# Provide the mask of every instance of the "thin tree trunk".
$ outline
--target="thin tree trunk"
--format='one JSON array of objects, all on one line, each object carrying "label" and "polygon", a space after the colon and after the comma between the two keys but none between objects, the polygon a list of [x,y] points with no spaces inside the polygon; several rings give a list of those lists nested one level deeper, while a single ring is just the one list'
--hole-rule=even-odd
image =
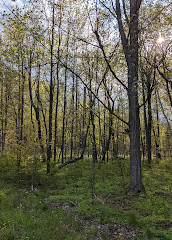
[{"label": "thin tree trunk", "polygon": [[67,86],[67,69],[65,69],[65,78],[64,93],[64,98],[63,109],[63,113],[62,128],[62,136],[61,151],[62,158],[61,161],[63,165],[64,162],[64,149],[65,133],[65,124],[66,120],[65,122],[66,118],[66,106],[67,102],[66,98]]},{"label": "thin tree trunk", "polygon": [[[65,129],[66,125],[65,127],[66,119],[66,113],[67,97],[67,83],[68,71],[66,67],[65,70],[65,77],[64,82],[65,80],[64,85],[64,92],[63,107],[63,113],[62,128],[62,136],[61,151],[61,155],[62,157],[61,162],[63,165],[64,161],[64,152],[65,136]],[[69,36],[69,25],[68,27],[68,32],[66,44],[67,49],[66,54],[66,63],[67,65],[68,58]]]},{"label": "thin tree trunk", "polygon": [[98,100],[98,112],[99,126],[98,124],[99,128],[99,151],[98,155],[100,156],[102,152],[102,148],[103,144],[102,138],[101,123],[100,117],[101,119],[100,112],[100,105]]},{"label": "thin tree trunk", "polygon": [[44,147],[42,141],[42,132],[41,127],[40,116],[39,107],[35,105],[33,101],[32,90],[31,80],[32,72],[32,54],[30,51],[29,71],[28,82],[29,87],[29,91],[31,106],[31,119],[33,127],[34,129],[34,124],[32,114],[32,108],[33,108],[35,112],[36,118],[38,129],[37,131],[38,135],[39,142],[41,150],[42,158],[44,162],[45,160],[45,152]]},{"label": "thin tree trunk", "polygon": [[56,100],[55,113],[55,117],[54,134],[54,161],[56,161],[57,149],[57,117],[58,113],[59,97],[59,89],[60,85],[59,72],[60,68],[59,70],[60,60],[60,54],[61,38],[60,30],[61,24],[61,6],[60,9],[60,14],[59,31],[58,47],[57,56],[58,57],[57,66],[56,72],[57,78],[57,85]]},{"label": "thin tree trunk", "polygon": [[73,78],[72,93],[72,100],[71,104],[72,110],[72,114],[71,118],[72,116],[71,129],[71,136],[70,151],[70,159],[74,158],[73,157],[73,140],[74,126],[74,87],[75,81],[75,77],[73,74]]},{"label": "thin tree trunk", "polygon": [[147,85],[148,101],[148,116],[147,131],[146,135],[147,139],[147,146],[148,162],[148,166],[151,167],[151,144],[152,140],[151,140],[152,124],[152,117],[151,102],[151,96],[150,89],[151,91],[150,75],[147,75]]},{"label": "thin tree trunk", "polygon": [[50,173],[50,161],[52,157],[52,121],[53,103],[53,70],[53,58],[54,40],[54,35],[55,17],[55,4],[53,0],[53,12],[52,21],[52,25],[51,48],[51,62],[50,79],[49,102],[49,128],[48,135],[47,158],[47,174]]},{"label": "thin tree trunk", "polygon": [[59,169],[60,169],[67,165],[78,161],[82,159],[83,159],[87,143],[87,141],[90,125],[90,115],[89,118],[87,128],[85,135],[84,141],[84,145],[82,150],[80,156],[75,158],[71,160],[71,158],[68,162],[67,160],[66,162],[61,164],[58,168]]},{"label": "thin tree trunk", "polygon": [[157,130],[157,135],[155,132],[154,136],[155,135],[156,144],[155,142],[156,148],[156,155],[158,159],[161,159],[160,144],[160,129],[159,116],[158,101],[157,97],[157,93],[155,94],[156,110],[156,122],[157,122],[156,126]]},{"label": "thin tree trunk", "polygon": [[3,145],[3,150],[5,147],[6,134],[7,130],[7,124],[8,110],[9,95],[8,86],[8,85],[6,82],[5,86],[6,84],[6,89],[5,104],[5,109],[4,113],[5,111],[4,126],[4,130]]},{"label": "thin tree trunk", "polygon": [[83,114],[82,119],[82,149],[84,145],[85,132],[85,128],[86,114],[86,87],[84,87],[84,91],[83,104],[83,111],[82,116]]},{"label": "thin tree trunk", "polygon": [[4,90],[4,88],[3,84],[4,86],[3,77],[2,75],[1,91],[1,150],[3,153],[4,149],[4,121],[3,117],[4,113],[3,115],[3,110],[4,106],[3,108],[4,102],[3,104],[3,99],[4,95],[3,97],[4,93],[3,94]]},{"label": "thin tree trunk", "polygon": [[90,113],[92,125],[92,136],[93,140],[91,141],[93,141],[92,146],[92,151],[93,161],[96,162],[97,162],[97,152],[96,141],[95,130],[94,115],[92,111],[90,109]]},{"label": "thin tree trunk", "polygon": [[57,117],[58,113],[59,97],[59,86],[60,88],[59,84],[60,86],[59,75],[59,61],[57,64],[57,87],[56,100],[55,115],[55,119],[54,134],[54,161],[56,161],[57,149]]},{"label": "thin tree trunk", "polygon": [[[90,90],[89,98],[90,96],[90,114],[92,126],[92,158],[94,162],[97,162],[97,151],[96,142],[96,138],[95,133],[96,135],[95,129],[94,116],[94,112],[93,114],[92,108],[94,107],[95,101],[95,97],[94,100],[91,92]],[[90,85],[90,89],[91,91],[92,89],[92,81],[91,70],[89,66],[89,75]]]},{"label": "thin tree trunk", "polygon": [[44,112],[42,103],[40,95],[40,80],[41,66],[42,65],[38,64],[38,71],[37,84],[36,95],[38,103],[37,104],[37,108],[41,110],[43,118],[45,131],[46,135],[46,144],[47,142],[48,131],[47,128],[46,117]]},{"label": "thin tree trunk", "polygon": [[21,115],[20,130],[20,142],[22,145],[23,137],[23,133],[24,117],[24,98],[25,82],[24,65],[22,60],[22,78],[21,93]]},{"label": "thin tree trunk", "polygon": [[20,132],[21,128],[20,130],[21,124],[21,77],[19,73],[19,81],[18,96],[18,105],[17,120],[18,118],[17,125],[16,133],[17,137],[17,163],[18,173],[19,171],[19,170],[21,162],[21,143],[20,139],[21,135],[20,133],[22,132]]},{"label": "thin tree trunk", "polygon": [[[109,131],[108,138],[106,142],[106,144],[103,150],[102,159],[103,162],[105,162],[105,157],[109,150],[109,147],[112,135],[112,130],[113,120],[111,112],[113,112],[113,106],[112,105],[112,110],[110,111],[109,112]],[[109,100],[108,99],[109,104],[109,108],[111,108]],[[109,156],[107,155],[107,157]]]},{"label": "thin tree trunk", "polygon": [[78,141],[77,137],[78,127],[78,78],[76,77],[75,92],[75,155],[79,154],[78,153]]},{"label": "thin tree trunk", "polygon": [[[146,142],[146,149],[147,147],[147,119],[146,104],[145,89],[144,75],[142,72],[141,76],[142,84],[142,92],[143,102],[145,103],[143,107],[144,107],[143,115],[144,119],[144,130],[145,134],[146,138],[145,136]],[[144,145],[144,143],[142,140],[142,145]],[[143,138],[142,139],[143,141]],[[144,153],[144,150],[143,151]]]}]

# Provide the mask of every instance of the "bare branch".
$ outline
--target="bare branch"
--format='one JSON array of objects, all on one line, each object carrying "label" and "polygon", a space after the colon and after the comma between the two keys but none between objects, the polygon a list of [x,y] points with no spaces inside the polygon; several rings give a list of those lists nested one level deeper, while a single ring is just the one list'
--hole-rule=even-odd
[{"label": "bare branch", "polygon": [[[151,20],[145,27],[143,27],[138,31],[141,31],[145,29],[150,26],[153,22],[154,21],[155,21],[160,14],[164,11],[164,9],[168,8],[172,3],[169,3],[169,4],[161,9]],[[149,16],[148,19],[150,18]]]},{"label": "bare branch", "polygon": [[[59,59],[58,58],[55,54],[53,54],[56,59],[60,62],[60,64],[72,73],[77,77],[80,79],[83,84],[94,96],[108,111],[110,109],[104,104],[102,100],[100,100],[96,94],[91,90],[83,80],[78,73],[77,73],[65,63]],[[17,15],[13,12],[12,12],[10,8],[7,7],[10,11],[19,21],[25,28],[28,32],[29,29],[23,21],[21,21]],[[50,49],[45,45],[41,42],[39,40],[37,37],[31,34],[32,37],[44,47],[44,49],[47,49],[50,53]],[[130,124],[118,116],[114,113],[111,113],[115,116],[121,121],[127,125],[128,125]],[[115,74],[110,65],[107,59],[106,55],[105,54],[107,64],[108,64],[109,69],[110,69],[114,76],[116,76],[116,74]],[[118,79],[118,80],[123,86],[127,91],[129,89],[120,81],[121,80],[116,77],[116,79]],[[100,43],[101,45],[101,40]],[[104,49],[103,50],[104,52]]]},{"label": "bare branch", "polygon": [[102,1],[99,2],[112,14],[115,19],[117,19],[116,14],[113,12],[112,12],[110,8],[105,5]]},{"label": "bare branch", "polygon": [[69,160],[62,164],[58,166],[58,169],[60,169],[68,165],[76,162],[80,160],[83,160],[83,155],[80,156],[80,157]]},{"label": "bare branch", "polygon": [[170,103],[170,104],[172,108],[172,98],[169,87],[169,82],[172,83],[165,75],[164,73],[160,71],[158,67],[157,68],[158,72],[160,75],[166,82],[167,91]]},{"label": "bare branch", "polygon": [[105,60],[112,74],[119,83],[128,91],[128,89],[126,85],[120,80],[112,69],[112,68],[109,62],[105,53],[103,45],[102,45],[100,37],[97,31],[94,31],[95,34],[98,42],[99,44],[100,49],[101,49]]},{"label": "bare branch", "polygon": [[[99,48],[99,46],[92,43],[82,38],[75,35],[70,32],[69,35],[80,41],[81,41],[89,45],[93,46],[97,48]],[[61,27],[60,28],[63,32],[67,33],[67,30],[66,30]]]},{"label": "bare branch", "polygon": [[168,127],[170,132],[171,137],[172,135],[172,131],[171,126],[167,117],[165,113],[163,105],[160,98],[158,87],[156,87],[156,90],[158,98],[159,103],[161,107],[162,112],[167,122]]},{"label": "bare branch", "polygon": [[[80,79],[83,84],[93,95],[108,111],[110,111],[109,107],[106,106],[100,98],[99,100],[99,98],[92,90],[92,88],[91,90],[89,86],[88,88],[88,86],[83,80],[80,76],[79,74],[78,74],[68,66],[64,63],[61,61],[60,62],[61,64],[77,77]],[[124,120],[114,113],[111,114],[113,115],[119,119],[121,121],[127,125],[129,125],[129,123]]]},{"label": "bare branch", "polygon": [[124,13],[126,20],[126,21],[129,27],[130,23],[127,15],[126,9],[125,0],[122,0]]},{"label": "bare branch", "polygon": [[66,162],[61,164],[61,165],[58,166],[58,169],[60,169],[68,165],[76,162],[83,159],[84,157],[84,155],[86,147],[86,143],[89,129],[90,125],[90,117],[89,115],[89,119],[86,132],[84,140],[83,148],[80,156],[76,158],[72,159],[70,159]]},{"label": "bare branch", "polygon": [[121,11],[120,4],[119,0],[116,0],[116,11],[118,24],[119,30],[121,36],[122,44],[123,48],[127,63],[128,64],[130,60],[129,59],[129,47],[128,40],[125,33],[124,28],[122,21]]},{"label": "bare branch", "polygon": [[[114,131],[120,133],[124,134],[128,134],[128,132],[125,132],[119,131],[115,129],[110,125],[103,120],[103,119],[99,117],[95,111],[91,108],[90,107],[86,107],[85,109],[87,109],[93,112],[94,115],[103,122],[103,123]],[[84,108],[83,105],[81,103],[80,105]]]}]

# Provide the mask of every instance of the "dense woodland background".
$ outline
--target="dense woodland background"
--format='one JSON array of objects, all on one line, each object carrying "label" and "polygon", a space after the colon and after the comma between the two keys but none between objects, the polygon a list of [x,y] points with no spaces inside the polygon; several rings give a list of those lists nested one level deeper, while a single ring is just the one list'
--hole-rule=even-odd
[{"label": "dense woodland background", "polygon": [[[30,183],[33,191],[35,185],[39,182],[37,168],[43,168],[40,174],[51,177],[64,167],[72,171],[74,163],[78,161],[76,167],[91,166],[91,188],[92,198],[96,198],[96,174],[103,172],[108,179],[108,166],[116,166],[113,178],[118,170],[120,183],[124,183],[125,187],[129,185],[129,191],[133,193],[145,192],[149,187],[148,181],[142,181],[142,176],[149,171],[158,171],[156,167],[168,164],[170,170],[171,163],[169,160],[172,156],[172,131],[171,127],[172,99],[172,6],[171,1],[143,1],[139,0],[127,1],[99,1],[61,0],[57,1],[31,0],[26,3],[24,7],[10,7],[3,2],[6,11],[1,12],[0,57],[0,144],[2,157],[5,168],[5,161],[14,163],[13,167],[19,175],[24,167],[31,170]],[[141,164],[147,169],[141,170]]]},{"label": "dense woodland background", "polygon": [[[36,148],[36,156],[40,161],[47,162],[47,172],[50,172],[50,160],[63,164],[67,161],[92,155],[95,161],[103,162],[112,161],[117,157],[124,157],[129,156],[129,136],[130,132],[129,119],[129,105],[126,87],[128,80],[125,47],[121,43],[120,38],[117,12],[114,3],[110,1],[106,3],[102,2],[62,1],[31,1],[23,8],[7,8],[7,13],[1,13],[1,62],[0,67],[1,101],[0,105],[1,121],[1,151],[9,152],[16,155],[18,167],[31,156]],[[140,147],[143,161],[147,161],[151,167],[152,156],[158,161],[162,158],[171,156],[171,110],[172,104],[171,87],[171,4],[166,1],[162,3],[158,2],[156,4],[143,2],[140,8],[140,12],[138,28],[138,77],[137,81],[138,89],[140,117]],[[130,8],[127,2],[121,8],[123,27],[128,43],[131,42],[129,16]]]}]

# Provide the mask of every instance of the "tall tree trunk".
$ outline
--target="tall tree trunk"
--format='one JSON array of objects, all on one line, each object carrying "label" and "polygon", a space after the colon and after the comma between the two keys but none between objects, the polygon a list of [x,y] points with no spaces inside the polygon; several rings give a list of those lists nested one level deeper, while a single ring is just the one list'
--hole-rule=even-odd
[{"label": "tall tree trunk", "polygon": [[145,156],[146,144],[146,140],[147,124],[147,120],[146,105],[145,89],[145,81],[144,76],[145,76],[143,72],[141,72],[141,76],[142,88],[142,94],[143,102],[145,103],[143,107],[144,107],[143,112],[143,118],[144,126],[141,137],[142,150],[143,160],[144,162]]},{"label": "tall tree trunk", "polygon": [[53,9],[52,24],[51,47],[51,63],[50,78],[50,82],[49,99],[49,127],[48,136],[48,140],[47,145],[48,143],[47,150],[47,174],[50,173],[50,162],[52,155],[52,121],[53,103],[53,57],[54,39],[54,35],[55,17],[55,4],[53,0]]},{"label": "tall tree trunk", "polygon": [[112,130],[113,121],[112,114],[114,107],[112,106],[111,108],[110,103],[108,99],[109,110],[110,109],[112,110],[110,111],[109,112],[109,132],[105,147],[104,147],[102,155],[102,160],[104,163],[105,159],[106,154],[108,154],[110,143],[113,131]]},{"label": "tall tree trunk", "polygon": [[78,155],[78,141],[77,137],[78,127],[78,79],[76,76],[75,91],[75,134],[74,138],[75,144],[75,155]]},{"label": "tall tree trunk", "polygon": [[60,54],[61,38],[60,28],[61,26],[61,6],[60,9],[60,14],[59,31],[58,47],[57,56],[58,58],[56,72],[57,80],[56,101],[55,112],[55,116],[54,133],[54,161],[56,161],[57,149],[57,116],[58,112],[59,98],[59,89],[60,85],[59,72],[60,68],[59,70],[60,64]]},{"label": "tall tree trunk", "polygon": [[84,145],[85,132],[85,128],[86,114],[86,87],[84,87],[83,103],[83,107],[82,120],[82,149]]},{"label": "tall tree trunk", "polygon": [[32,120],[33,129],[34,131],[34,124],[32,116],[32,108],[33,108],[35,112],[36,118],[38,129],[37,131],[38,135],[39,142],[41,150],[42,158],[43,161],[45,161],[45,150],[43,145],[41,125],[40,116],[40,112],[38,104],[36,108],[36,106],[33,100],[32,91],[32,86],[31,82],[32,74],[32,54],[30,51],[29,71],[28,82],[29,87],[29,91],[31,106],[31,122]]},{"label": "tall tree trunk", "polygon": [[[97,151],[96,142],[95,129],[94,116],[93,111],[90,110],[91,121],[92,125],[92,153],[93,161],[96,162],[97,162]],[[92,107],[91,108],[94,106],[91,104]]]},{"label": "tall tree trunk", "polygon": [[40,95],[40,80],[41,66],[42,65],[38,64],[38,70],[37,85],[36,91],[37,103],[37,107],[39,110],[39,107],[42,113],[44,125],[46,136],[46,144],[47,142],[48,131],[47,128],[46,118],[43,108],[42,101]]},{"label": "tall tree trunk", "polygon": [[72,97],[71,106],[72,110],[72,114],[71,118],[72,116],[71,127],[71,134],[70,149],[70,159],[74,158],[73,157],[73,140],[74,126],[74,87],[75,81],[75,77],[73,74],[73,78],[72,93]]},{"label": "tall tree trunk", "polygon": [[155,137],[156,139],[156,155],[158,159],[161,159],[160,143],[160,129],[159,114],[158,101],[157,92],[155,95],[156,109],[156,120],[157,124],[156,127],[157,129],[157,133]]},{"label": "tall tree trunk", "polygon": [[7,79],[5,82],[4,79],[5,81],[3,74],[1,74],[1,99],[0,114],[1,130],[1,141],[0,139],[1,145],[1,151],[3,152],[5,148],[6,131],[7,129],[7,120],[8,106],[9,96],[8,83]]},{"label": "tall tree trunk", "polygon": [[16,133],[17,137],[17,164],[18,172],[20,167],[21,161],[21,144],[20,139],[21,135],[20,135],[21,119],[21,79],[20,70],[19,72],[19,81],[18,96],[18,107],[17,111],[18,109],[17,114],[17,127],[16,131],[17,135]]},{"label": "tall tree trunk", "polygon": [[[104,122],[103,127],[103,140],[102,151],[102,155],[103,157],[103,153],[106,145],[106,123],[105,125],[106,121],[106,110],[104,107],[104,110],[103,115],[104,113],[103,118]],[[105,96],[104,102],[106,105],[106,93],[105,91],[105,95],[104,98]],[[102,161],[105,162],[105,158],[102,157]]]},{"label": "tall tree trunk", "polygon": [[57,88],[56,92],[57,90],[56,96],[56,100],[55,115],[55,119],[54,134],[54,161],[56,161],[57,149],[57,116],[58,112],[59,98],[59,87],[60,83],[59,78],[59,62],[58,60],[57,67]]},{"label": "tall tree trunk", "polygon": [[4,118],[3,120],[4,116],[4,99],[3,101],[4,95],[4,84],[3,77],[2,75],[1,88],[1,150],[3,153],[4,149]]},{"label": "tall tree trunk", "polygon": [[23,137],[23,133],[24,117],[24,97],[25,81],[24,66],[23,59],[22,61],[22,77],[21,92],[21,115],[20,130],[20,142],[22,145]]},{"label": "tall tree trunk", "polygon": [[150,94],[151,88],[151,81],[149,73],[147,76],[147,86],[148,102],[148,116],[147,131],[146,135],[147,141],[147,146],[148,162],[148,166],[151,167],[151,146],[152,138],[151,140],[152,124],[152,117],[151,102],[151,92]]},{"label": "tall tree trunk", "polygon": [[5,84],[6,88],[5,101],[5,108],[4,113],[5,111],[4,122],[4,134],[3,141],[3,145],[2,149],[6,148],[5,147],[6,134],[7,130],[7,124],[8,110],[9,95],[8,83],[7,85],[7,83]]},{"label": "tall tree trunk", "polygon": [[92,76],[90,66],[89,68],[89,72],[90,90],[89,98],[90,102],[89,105],[90,103],[90,115],[92,126],[92,158],[95,164],[96,161],[97,163],[97,154],[96,139],[95,125],[94,118],[93,108],[95,103],[95,97],[93,100],[92,91],[91,93],[92,89]]},{"label": "tall tree trunk", "polygon": [[61,161],[63,165],[64,162],[64,150],[65,134],[65,129],[66,125],[65,127],[66,119],[66,106],[67,102],[66,98],[67,86],[67,69],[65,69],[65,80],[64,89],[64,93],[63,108],[63,113],[62,128],[62,137],[61,150],[61,154],[62,158]]},{"label": "tall tree trunk", "polygon": [[103,148],[102,150],[103,146],[102,134],[101,125],[101,120],[100,109],[100,105],[98,100],[98,114],[99,124],[98,122],[99,126],[98,124],[99,128],[99,151],[98,155],[100,156],[102,152]]},{"label": "tall tree trunk", "polygon": [[[148,167],[151,167],[151,153],[152,149],[151,144],[152,140],[151,136],[152,128],[152,117],[151,100],[151,74],[149,73],[142,74],[144,73],[141,74],[142,82],[142,92],[144,105],[144,122],[146,138],[146,143],[147,157],[147,161]],[[147,113],[146,110],[146,103],[145,90],[145,86],[146,84],[147,98]],[[146,82],[143,81],[146,80]]]},{"label": "tall tree trunk", "polygon": [[130,22],[129,27],[130,39],[127,39],[124,29],[121,11],[120,4],[119,0],[116,0],[116,11],[119,30],[122,42],[122,44],[127,64],[128,70],[128,89],[129,111],[129,125],[130,147],[130,192],[140,192],[144,190],[142,181],[141,164],[140,141],[140,119],[139,114],[138,91],[138,27],[139,11],[141,4],[142,0],[130,0]]},{"label": "tall tree trunk", "polygon": [[[66,123],[65,125],[66,121],[66,113],[67,97],[67,85],[68,71],[66,67],[65,70],[65,74],[64,78],[65,76],[64,82],[65,80],[64,85],[64,90],[63,107],[63,112],[62,129],[62,136],[61,151],[61,155],[62,157],[61,162],[63,165],[64,161],[64,154],[65,138],[65,131]],[[69,24],[68,26],[68,32],[66,44],[66,63],[67,65],[68,58],[69,36]]]}]

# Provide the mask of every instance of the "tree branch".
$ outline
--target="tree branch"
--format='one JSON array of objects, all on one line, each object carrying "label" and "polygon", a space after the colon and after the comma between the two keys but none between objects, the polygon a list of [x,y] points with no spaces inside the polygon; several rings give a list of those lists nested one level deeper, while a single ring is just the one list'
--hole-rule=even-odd
[{"label": "tree branch", "polygon": [[105,60],[112,74],[119,83],[128,91],[128,89],[126,85],[120,80],[112,69],[112,68],[106,56],[103,45],[102,45],[100,37],[97,31],[94,31],[95,34],[98,42],[99,44],[100,49],[101,49]]},{"label": "tree branch", "polygon": [[130,25],[130,24],[127,14],[126,9],[125,0],[122,0],[124,13],[126,20],[126,21],[128,25],[129,27]]}]

